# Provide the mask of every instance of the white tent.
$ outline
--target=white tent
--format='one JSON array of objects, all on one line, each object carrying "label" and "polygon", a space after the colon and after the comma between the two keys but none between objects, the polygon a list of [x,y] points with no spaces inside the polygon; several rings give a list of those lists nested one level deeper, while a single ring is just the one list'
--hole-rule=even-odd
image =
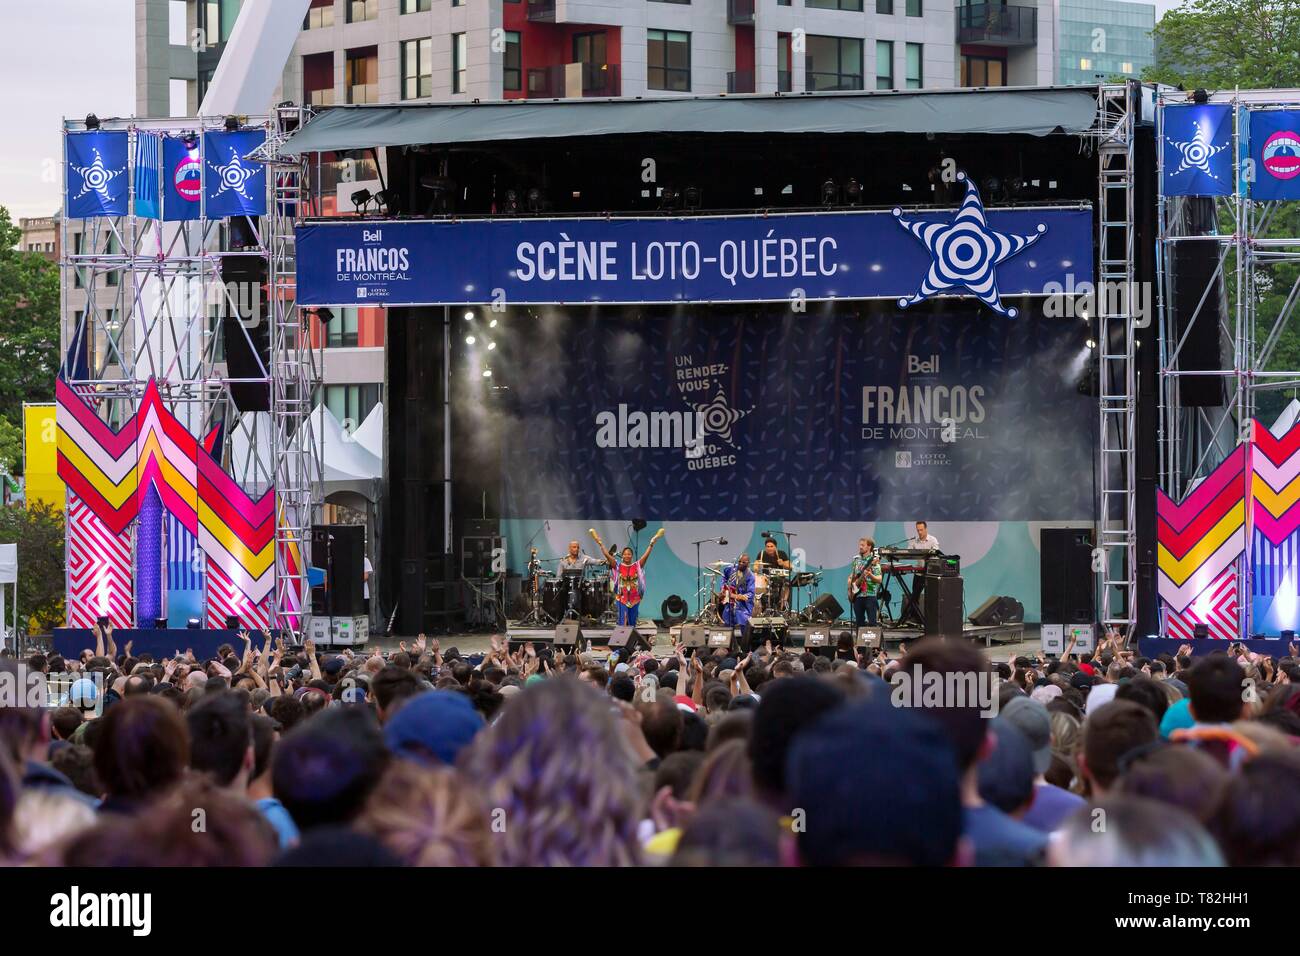
[{"label": "white tent", "polygon": [[352,440],[368,451],[382,463],[383,457],[383,442],[384,408],[382,403],[377,403],[361,425],[352,432]]}]

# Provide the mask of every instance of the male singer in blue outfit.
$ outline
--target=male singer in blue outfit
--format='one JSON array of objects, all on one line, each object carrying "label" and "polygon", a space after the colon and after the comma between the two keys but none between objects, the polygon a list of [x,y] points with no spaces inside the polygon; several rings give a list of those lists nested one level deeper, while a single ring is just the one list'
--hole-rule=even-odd
[{"label": "male singer in blue outfit", "polygon": [[745,648],[749,647],[750,618],[753,612],[756,582],[754,574],[749,570],[749,556],[742,553],[734,564],[726,567],[723,572],[724,600],[721,616],[724,624],[741,631],[742,644]]}]

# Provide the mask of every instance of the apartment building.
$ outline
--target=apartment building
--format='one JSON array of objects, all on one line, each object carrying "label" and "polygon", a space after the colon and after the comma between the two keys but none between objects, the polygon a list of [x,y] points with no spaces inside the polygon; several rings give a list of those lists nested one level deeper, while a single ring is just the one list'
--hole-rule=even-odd
[{"label": "apartment building", "polygon": [[17,225],[20,231],[19,249],[40,254],[50,261],[57,262],[60,254],[60,216],[57,214],[52,216],[19,218]]},{"label": "apartment building", "polygon": [[1153,30],[1157,19],[1155,5],[1124,0],[1057,0],[1059,64],[1057,82],[1065,84],[1092,83],[1118,78],[1139,78],[1143,70],[1155,62]]}]

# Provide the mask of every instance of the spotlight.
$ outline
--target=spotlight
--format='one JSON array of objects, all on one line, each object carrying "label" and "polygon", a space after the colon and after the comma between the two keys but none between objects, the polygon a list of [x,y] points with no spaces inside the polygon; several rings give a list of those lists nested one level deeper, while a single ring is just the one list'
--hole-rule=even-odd
[{"label": "spotlight", "polygon": [[228,615],[225,619],[225,628],[228,630],[240,630],[242,626],[240,619],[237,615]]},{"label": "spotlight", "polygon": [[154,623],[155,629],[164,630],[168,628],[168,619],[165,617],[160,617],[155,619]]},{"label": "spotlight", "polygon": [[420,177],[420,186],[431,191],[431,199],[426,211],[426,215],[446,214],[452,211],[456,189],[456,183],[447,177],[430,173]]},{"label": "spotlight", "polygon": [[1192,99],[1193,103],[1200,105],[1208,103],[1208,92],[1204,89],[1198,88],[1192,92]]},{"label": "spotlight", "polygon": [[239,122],[237,118],[232,115],[225,116],[224,125],[224,129],[229,132],[237,131],[239,127]]},{"label": "spotlight", "polygon": [[489,328],[496,328],[498,324],[498,320],[496,318],[492,318],[489,323]]},{"label": "spotlight", "polygon": [[466,344],[470,345],[474,345],[476,342],[476,337],[473,335],[467,335],[465,339]]},{"label": "spotlight", "polygon": [[331,309],[324,307],[320,307],[315,310],[317,316],[320,322],[324,324],[329,324],[334,319],[334,314]]},{"label": "spotlight", "polygon": [[1097,344],[1095,339],[1089,337],[1086,342],[1087,349],[1095,349]]},{"label": "spotlight", "polygon": [[845,193],[846,199],[849,205],[854,206],[858,205],[862,200],[863,196],[863,187],[856,179],[851,177],[847,182],[845,188]]},{"label": "spotlight", "polygon": [[521,209],[518,191],[514,189],[508,189],[505,193],[505,197],[503,205],[503,211],[512,214],[517,214]]},{"label": "spotlight", "polygon": [[383,189],[374,195],[374,199],[377,204],[382,207],[386,215],[395,216],[399,214],[401,202],[397,191],[392,189]]},{"label": "spotlight", "polygon": [[549,208],[549,204],[543,191],[537,187],[531,187],[526,194],[528,212],[536,214],[542,212]]},{"label": "spotlight", "polygon": [[373,197],[371,193],[368,189],[360,189],[352,193],[350,198],[357,216],[361,214],[363,207],[369,203]]},{"label": "spotlight", "polygon": [[488,368],[483,370],[482,375],[483,378],[491,378],[493,373],[492,374],[492,369]]},{"label": "spotlight", "polygon": [[197,630],[202,628],[202,621],[197,617],[191,617],[187,619],[186,628]]},{"label": "spotlight", "polygon": [[821,190],[821,200],[823,205],[828,207],[838,205],[839,203],[839,187],[833,180],[829,179],[823,183]]},{"label": "spotlight", "polygon": [[702,200],[702,192],[700,188],[695,186],[688,186],[683,193],[683,199],[686,209],[694,211],[700,208]]},{"label": "spotlight", "polygon": [[465,321],[472,321],[474,317],[474,312],[470,311],[465,312],[463,317]]},{"label": "spotlight", "polygon": [[489,351],[496,349],[496,343],[493,341],[488,341],[486,346]]},{"label": "spotlight", "polygon": [[96,130],[101,127],[101,123],[98,117],[93,113],[89,113],[85,119],[85,125],[88,130]]},{"label": "spotlight", "polygon": [[670,210],[678,208],[681,202],[681,195],[675,186],[670,185],[666,185],[662,187],[660,194],[660,208],[664,210]]},{"label": "spotlight", "polygon": [[1208,625],[1204,623],[1198,623],[1194,625],[1193,636],[1197,639],[1205,639],[1209,637]]}]

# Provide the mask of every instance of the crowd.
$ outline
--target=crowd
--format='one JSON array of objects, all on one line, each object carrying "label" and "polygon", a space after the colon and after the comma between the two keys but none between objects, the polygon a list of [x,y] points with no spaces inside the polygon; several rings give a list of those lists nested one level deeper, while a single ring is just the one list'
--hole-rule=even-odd
[{"label": "crowd", "polygon": [[[10,865],[147,866],[930,865],[1251,865],[1300,863],[1300,655],[1294,645],[1276,661],[1234,644],[1207,656],[1140,657],[1112,637],[1093,653],[996,661],[967,642],[928,637],[895,654],[857,649],[844,635],[829,655],[765,646],[739,658],[722,649],[601,657],[527,645],[512,650],[499,638],[484,655],[467,656],[423,638],[388,654],[328,653],[244,634],[205,661],[186,651],[161,660],[116,647],[110,627],[77,660],[0,658],[0,678],[38,688],[49,699],[10,698],[0,710],[0,860]],[[940,690],[921,699],[897,693],[900,681],[921,678]]]}]

